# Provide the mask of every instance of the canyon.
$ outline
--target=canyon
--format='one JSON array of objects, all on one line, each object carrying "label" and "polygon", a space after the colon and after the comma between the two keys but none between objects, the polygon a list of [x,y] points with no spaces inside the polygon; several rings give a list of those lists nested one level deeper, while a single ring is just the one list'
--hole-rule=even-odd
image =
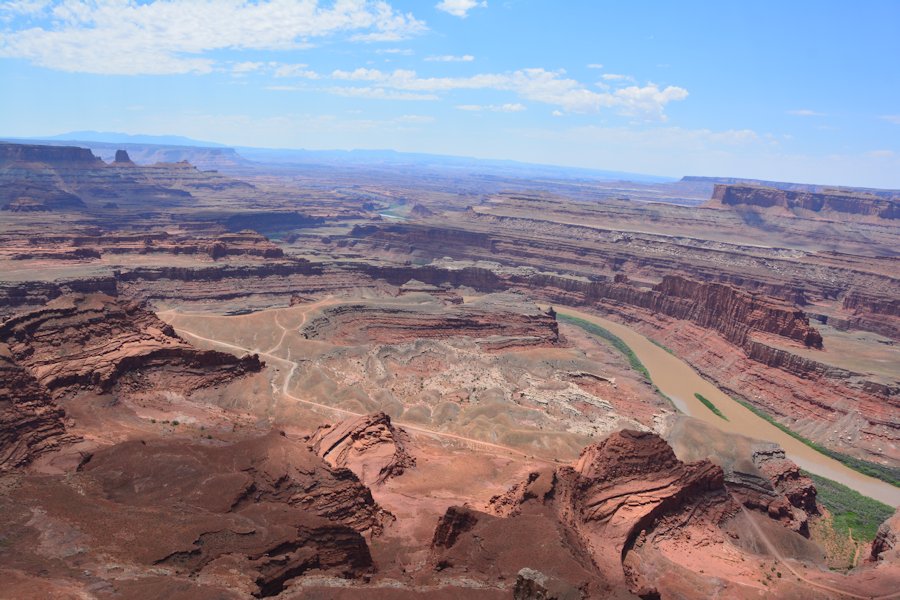
[{"label": "canyon", "polygon": [[[661,184],[418,166],[294,163],[246,159],[231,149],[139,145],[97,148],[1,143],[0,162],[0,571],[8,597],[187,598],[806,598],[888,598],[900,584],[895,493],[900,476],[900,192],[696,177]],[[820,476],[844,482],[887,503],[852,527]],[[671,386],[654,351],[679,362]]]}]

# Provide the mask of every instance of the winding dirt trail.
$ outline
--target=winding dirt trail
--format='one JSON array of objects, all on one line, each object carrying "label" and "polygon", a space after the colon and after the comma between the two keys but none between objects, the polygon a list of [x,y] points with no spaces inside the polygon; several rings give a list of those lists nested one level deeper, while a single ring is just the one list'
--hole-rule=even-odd
[{"label": "winding dirt trail", "polygon": [[749,511],[736,497],[735,500],[740,507],[751,526],[754,531],[773,557],[792,574],[800,580],[812,587],[845,597],[863,600],[884,600],[895,599],[900,596],[900,592],[881,595],[860,595],[852,592],[815,581],[808,578],[796,569],[789,562],[758,525]]},{"label": "winding dirt trail", "polygon": [[[270,360],[289,365],[290,369],[286,375],[280,391],[283,396],[299,403],[327,410],[347,416],[364,416],[364,414],[298,397],[292,394],[288,390],[291,381],[299,363],[295,361],[278,356],[269,352],[252,349],[211,338],[192,332],[182,327],[175,327],[178,333],[209,343],[245,353],[255,353]],[[510,454],[518,458],[549,464],[558,464],[558,461],[526,453],[518,449],[446,432],[433,430],[402,421],[396,420],[396,424],[406,430],[415,432],[422,435],[456,441],[464,443],[469,449],[497,454]]]}]

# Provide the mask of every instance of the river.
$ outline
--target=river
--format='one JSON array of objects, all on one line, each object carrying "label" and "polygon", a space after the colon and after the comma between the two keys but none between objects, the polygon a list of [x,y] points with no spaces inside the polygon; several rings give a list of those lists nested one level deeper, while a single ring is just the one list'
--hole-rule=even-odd
[{"label": "river", "polygon": [[[658,346],[642,335],[622,324],[568,307],[553,306],[558,313],[590,321],[608,330],[623,340],[647,368],[654,384],[673,401],[679,410],[725,431],[777,443],[785,450],[787,456],[803,469],[843,484],[865,495],[894,507],[900,506],[900,489],[882,481],[857,472],[807,446],[758,416],[704,379],[687,363]],[[697,392],[713,403],[729,420],[724,421],[694,397]]]}]

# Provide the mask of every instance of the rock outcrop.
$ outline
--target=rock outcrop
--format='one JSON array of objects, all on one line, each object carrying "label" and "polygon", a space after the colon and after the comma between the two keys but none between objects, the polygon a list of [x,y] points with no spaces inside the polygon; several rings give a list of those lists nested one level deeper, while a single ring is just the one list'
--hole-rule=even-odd
[{"label": "rock outcrop", "polygon": [[436,213],[427,207],[420,204],[416,204],[410,211],[410,215],[417,218],[427,218],[432,216]]},{"label": "rock outcrop", "polygon": [[68,440],[65,425],[65,411],[55,404],[48,394],[31,375],[14,362],[7,345],[0,342],[0,472],[25,466],[38,456],[58,447],[60,443]]},{"label": "rock outcrop", "polygon": [[70,146],[56,146],[21,144],[0,143],[0,167],[18,166],[27,167],[39,164],[54,166],[95,168],[104,166],[103,161],[92,153],[89,149]]},{"label": "rock outcrop", "polygon": [[113,165],[120,166],[125,166],[134,165],[128,154],[127,150],[117,150],[115,154],[114,161]]},{"label": "rock outcrop", "polygon": [[686,464],[679,461],[667,443],[653,433],[624,430],[612,434],[602,442],[586,447],[574,465],[534,472],[525,480],[490,501],[493,514],[509,517],[548,510],[581,545],[602,573],[612,581],[626,583],[627,573],[621,564],[641,537],[641,544],[652,543],[655,537],[700,536],[694,541],[716,539],[717,526],[738,512],[739,507],[725,489],[722,469],[707,461]]},{"label": "rock outcrop", "polygon": [[772,208],[776,207],[790,210],[801,209],[818,213],[828,212],[880,217],[886,219],[900,219],[900,201],[896,198],[887,198],[861,193],[847,193],[826,191],[816,192],[786,190],[761,186],[716,184],[713,193],[713,201],[718,202],[725,206],[746,206],[762,208]]},{"label": "rock outcrop", "polygon": [[568,584],[548,577],[539,571],[529,568],[522,568],[517,575],[513,591],[513,600],[581,600],[584,596],[581,591]]},{"label": "rock outcrop", "polygon": [[874,561],[895,562],[900,561],[900,544],[898,544],[898,538],[900,538],[900,511],[896,511],[894,515],[879,526],[876,537],[871,546],[870,559]]},{"label": "rock outcrop", "polygon": [[334,424],[321,426],[308,441],[310,449],[334,467],[349,468],[367,485],[381,484],[390,478],[399,476],[416,464],[415,458],[409,453],[410,441],[408,434],[400,428],[393,425],[389,416],[382,412],[357,417],[352,417]]},{"label": "rock outcrop", "polygon": [[301,335],[309,339],[327,339],[331,342],[349,344],[371,342],[389,344],[396,344],[424,338],[473,338],[491,349],[509,348],[515,346],[536,346],[557,344],[561,341],[555,316],[528,303],[520,296],[498,294],[484,297],[475,302],[464,304],[453,302],[445,303],[433,298],[428,302],[414,302],[399,303],[395,305],[355,303],[342,304],[324,309],[321,315],[310,320],[301,330]]},{"label": "rock outcrop", "polygon": [[140,385],[141,378],[154,369],[165,370],[171,383],[179,385],[184,392],[228,381],[242,374],[259,370],[262,366],[257,356],[249,356],[239,359],[223,352],[198,350],[177,336],[172,328],[158,319],[154,314],[134,303],[127,303],[102,294],[65,296],[55,299],[40,309],[15,316],[0,324],[0,341],[8,346],[11,359],[33,377],[41,387],[52,392],[62,391],[71,386],[93,386],[100,390],[108,390],[124,376],[129,374],[131,385]]},{"label": "rock outcrop", "polygon": [[800,468],[786,457],[784,450],[774,444],[753,450],[752,462],[767,479],[772,489],[776,494],[761,506],[757,507],[765,510],[771,518],[783,521],[791,529],[808,537],[808,516],[818,514],[818,508],[816,502],[817,491],[812,480],[801,472]]},{"label": "rock outcrop", "polygon": [[39,212],[83,210],[85,206],[83,200],[78,196],[52,184],[34,183],[23,180],[7,183],[0,183],[0,210],[15,212]]}]

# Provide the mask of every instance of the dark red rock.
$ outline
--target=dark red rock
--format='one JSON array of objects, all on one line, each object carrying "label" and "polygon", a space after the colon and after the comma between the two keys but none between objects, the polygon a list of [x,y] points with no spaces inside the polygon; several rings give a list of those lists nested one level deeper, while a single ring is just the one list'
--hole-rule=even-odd
[{"label": "dark red rock", "polygon": [[185,392],[231,380],[245,373],[259,371],[263,365],[256,355],[238,359],[230,354],[214,351],[198,350],[177,336],[172,329],[143,307],[101,294],[63,296],[52,301],[42,308],[15,316],[0,324],[0,342],[7,344],[11,359],[34,377],[40,386],[47,390],[65,390],[68,386],[90,385],[106,391],[127,375],[132,376],[132,384],[138,385],[148,371],[165,370],[171,381],[177,381]]},{"label": "dark red rock", "polygon": [[130,165],[134,164],[130,158],[126,150],[117,150],[115,154],[114,164],[117,166]]},{"label": "dark red rock", "polygon": [[64,410],[54,403],[47,393],[30,374],[13,362],[9,349],[5,344],[0,343],[0,472],[25,466],[38,456],[55,449],[62,443],[73,440],[72,436],[66,434]]},{"label": "dark red rock", "polygon": [[794,191],[753,185],[738,185],[716,184],[713,193],[713,200],[727,206],[751,206],[765,209],[777,207],[790,210],[802,209],[814,212],[833,212],[867,216],[876,216],[887,219],[900,219],[900,200],[885,198],[870,194],[858,193]]}]

